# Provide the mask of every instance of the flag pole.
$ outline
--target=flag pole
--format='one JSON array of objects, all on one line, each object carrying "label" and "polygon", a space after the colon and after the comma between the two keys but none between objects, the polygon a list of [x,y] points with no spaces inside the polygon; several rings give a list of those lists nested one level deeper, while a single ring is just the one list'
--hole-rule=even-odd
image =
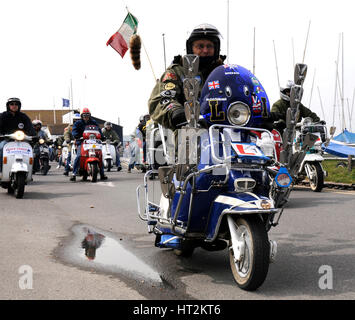
[{"label": "flag pole", "polygon": [[162,34],[163,40],[163,45],[164,59],[164,70],[166,70],[166,57],[165,42],[165,35],[164,33]]},{"label": "flag pole", "polygon": [[[153,72],[154,80],[155,82],[157,79],[156,75],[155,75],[153,67],[150,59],[145,46],[141,36],[140,35],[141,41],[141,43],[145,52],[146,55],[151,68],[152,74]],[[126,5],[126,9],[130,18],[131,19],[133,24],[135,27],[135,34],[137,31],[137,27],[136,23],[135,23],[131,13],[130,12],[127,6]]]},{"label": "flag pole", "polygon": [[56,114],[55,110],[56,112],[55,107],[55,99],[53,96],[53,115],[54,119],[52,120],[54,120],[54,124],[56,124]]},{"label": "flag pole", "polygon": [[274,51],[275,58],[276,68],[277,75],[278,85],[280,89],[279,73],[278,71],[277,58],[276,53],[275,42],[273,39]]},{"label": "flag pole", "polygon": [[295,68],[295,60],[294,45],[294,40],[292,37],[291,42],[292,40],[292,46],[293,60],[293,71]]}]

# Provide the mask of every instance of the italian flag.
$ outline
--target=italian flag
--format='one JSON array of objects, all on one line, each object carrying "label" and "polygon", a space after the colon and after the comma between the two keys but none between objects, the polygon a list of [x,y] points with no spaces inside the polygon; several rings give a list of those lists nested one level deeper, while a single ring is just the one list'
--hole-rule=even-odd
[{"label": "italian flag", "polygon": [[128,13],[123,23],[117,32],[110,37],[106,44],[107,46],[109,45],[120,54],[122,58],[123,58],[128,49],[128,47],[131,36],[137,32],[138,22],[138,20],[130,13]]}]

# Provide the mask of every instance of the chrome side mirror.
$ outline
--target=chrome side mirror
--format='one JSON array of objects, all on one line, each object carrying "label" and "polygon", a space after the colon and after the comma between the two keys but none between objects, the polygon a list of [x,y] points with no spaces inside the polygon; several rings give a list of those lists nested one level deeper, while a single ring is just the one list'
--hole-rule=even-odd
[{"label": "chrome side mirror", "polygon": [[306,77],[307,73],[307,68],[308,68],[306,64],[297,63],[295,66],[294,75],[294,81],[296,85],[302,86]]}]

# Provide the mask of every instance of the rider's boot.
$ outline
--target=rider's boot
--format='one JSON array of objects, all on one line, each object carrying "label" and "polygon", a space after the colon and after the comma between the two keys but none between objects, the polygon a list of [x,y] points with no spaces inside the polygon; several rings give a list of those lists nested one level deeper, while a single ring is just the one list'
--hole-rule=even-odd
[{"label": "rider's boot", "polygon": [[106,180],[109,178],[105,175],[100,175],[100,180]]}]

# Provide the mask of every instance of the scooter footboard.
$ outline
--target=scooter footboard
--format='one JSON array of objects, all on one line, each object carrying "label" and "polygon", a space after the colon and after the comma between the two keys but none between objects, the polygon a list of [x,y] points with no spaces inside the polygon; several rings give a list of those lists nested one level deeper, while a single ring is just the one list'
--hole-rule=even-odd
[{"label": "scooter footboard", "polygon": [[225,217],[228,215],[253,215],[257,214],[268,215],[276,214],[280,211],[276,207],[275,209],[273,200],[263,196],[259,196],[252,193],[246,192],[247,193],[231,194],[224,194],[220,195],[215,199],[211,208],[210,218],[208,224],[206,241],[212,242],[216,240],[222,226],[223,221],[227,224]]}]

